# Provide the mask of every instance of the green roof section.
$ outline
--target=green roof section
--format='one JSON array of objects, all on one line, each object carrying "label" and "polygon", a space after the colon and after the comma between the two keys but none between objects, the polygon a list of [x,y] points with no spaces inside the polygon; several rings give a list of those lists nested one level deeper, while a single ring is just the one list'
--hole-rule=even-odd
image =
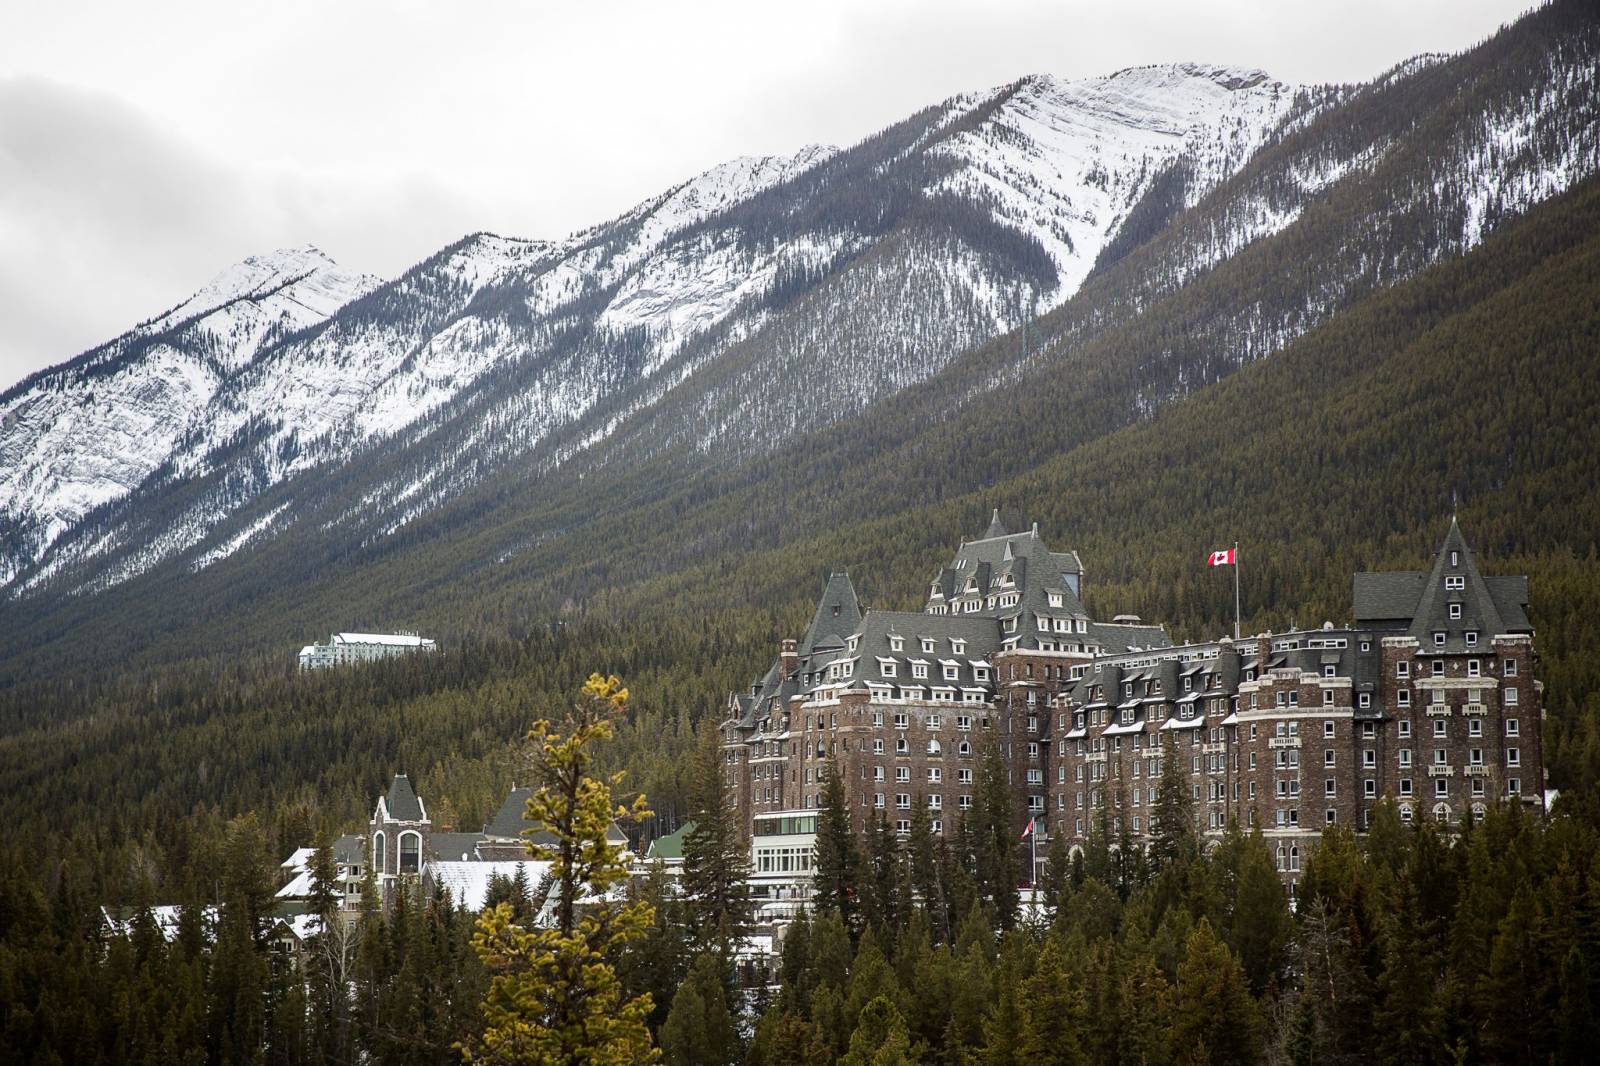
[{"label": "green roof section", "polygon": [[647,855],[647,859],[678,860],[683,858],[684,837],[694,830],[695,822],[687,821],[679,829],[672,833],[658,838],[651,843]]}]

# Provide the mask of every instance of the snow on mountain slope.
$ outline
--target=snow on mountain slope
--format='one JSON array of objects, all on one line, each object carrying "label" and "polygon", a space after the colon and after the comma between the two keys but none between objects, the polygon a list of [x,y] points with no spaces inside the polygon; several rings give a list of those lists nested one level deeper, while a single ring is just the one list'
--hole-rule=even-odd
[{"label": "snow on mountain slope", "polygon": [[376,288],[379,279],[346,271],[310,246],[252,257],[222,272],[190,299],[102,347],[24,381],[0,397],[0,585],[33,560],[90,511],[127,495],[170,456],[172,447],[225,381],[275,340],[324,320],[346,303]]},{"label": "snow on mountain slope", "polygon": [[[1304,302],[1285,297],[1269,321],[1259,309],[1216,307],[1217,358],[1247,361],[1312,326],[1350,294],[1417,268],[1374,259],[1364,242],[1387,226],[1416,173],[1434,173],[1448,190],[1418,207],[1408,231],[1430,234],[1474,230],[1585,173],[1594,133],[1563,140],[1551,112],[1574,104],[1512,92],[1480,136],[1448,109],[1461,61],[1420,62],[1366,89],[1306,90],[1281,84],[1259,71],[1194,65],[1143,67],[1076,82],[1041,76],[954,98],[844,150],[812,146],[793,156],[735,160],[711,169],[603,224],[551,243],[472,235],[308,328],[190,390],[204,409],[185,422],[154,475],[133,480],[139,489],[67,530],[47,553],[20,553],[11,593],[45,584],[67,591],[106,588],[172,559],[198,570],[294,529],[306,514],[331,541],[369,546],[503,474],[531,483],[573,461],[582,473],[695,452],[716,464],[770,449],[925,381],[988,340],[1083,293],[1086,281],[1136,250],[1139,256],[1090,302],[1057,316],[1056,348],[1126,320],[1263,238],[1295,224],[1307,206],[1394,170],[1396,197],[1366,200],[1348,235],[1336,238]],[[1014,382],[1029,363],[998,353],[971,379],[952,383],[948,403]],[[1441,152],[1434,132],[1402,169],[1392,158],[1422,118],[1461,137]],[[1433,108],[1429,118],[1380,99],[1343,126],[1320,121],[1366,92]],[[1555,69],[1550,93],[1593,92],[1593,63],[1585,75]],[[1417,263],[1452,251],[1450,240],[1417,240]],[[192,301],[194,308],[225,307],[227,284]],[[231,286],[259,295],[263,285],[243,277]],[[1172,388],[1206,380],[1195,371]]]},{"label": "snow on mountain slope", "polygon": [[986,203],[999,219],[1039,238],[1059,268],[1059,284],[1040,296],[1044,307],[1056,305],[1075,293],[1094,265],[1103,246],[1158,174],[1181,154],[1190,165],[1190,203],[1237,169],[1279,124],[1294,104],[1296,90],[1259,72],[1184,64],[1133,68],[1104,77],[1069,82],[1043,76],[1026,79],[991,117],[932,149],[963,164],[936,188]]},{"label": "snow on mountain slope", "polygon": [[[24,586],[97,554],[121,552],[113,572],[125,576],[228,533],[227,517],[274,484],[393,438],[415,442],[460,411],[473,412],[446,461],[400,474],[378,495],[413,516],[458,490],[466,476],[452,467],[502,463],[593,414],[600,422],[554,456],[592,447],[676,390],[700,388],[702,370],[781,320],[785,370],[813,353],[825,371],[818,390],[847,389],[841,413],[929,375],[957,352],[950,335],[975,343],[1018,324],[1031,301],[1048,307],[1075,292],[1110,234],[1160,169],[1183,154],[1206,182],[1226,176],[1279,124],[1293,93],[1259,73],[1186,66],[1147,68],[1075,83],[1044,77],[947,101],[929,114],[900,151],[864,160],[871,143],[848,151],[813,145],[790,157],[743,158],[719,165],[606,223],[551,244],[477,235],[454,246],[298,338],[235,362],[173,404],[202,415],[178,420],[107,500],[118,498],[165,461],[155,494],[204,479],[208,487],[156,530],[117,518],[79,538]],[[782,306],[904,226],[906,182],[913,199],[962,201],[977,212],[984,231],[1043,247],[1055,279],[1043,289],[966,240],[907,236],[851,283],[832,286],[850,327],[829,338],[826,305],[787,314]],[[157,323],[222,306],[240,295],[260,300],[275,275],[246,262]],[[719,387],[707,399],[705,448],[740,420],[746,397]],[[878,217],[853,217],[839,207],[861,190],[887,200]],[[773,443],[803,423],[770,411]],[[852,290],[891,302],[880,309],[849,308]],[[733,381],[778,370],[754,365]],[[938,249],[927,262],[893,258]],[[762,196],[793,182],[791,198]],[[307,292],[304,306],[333,310]],[[759,202],[754,220],[738,209]]]}]

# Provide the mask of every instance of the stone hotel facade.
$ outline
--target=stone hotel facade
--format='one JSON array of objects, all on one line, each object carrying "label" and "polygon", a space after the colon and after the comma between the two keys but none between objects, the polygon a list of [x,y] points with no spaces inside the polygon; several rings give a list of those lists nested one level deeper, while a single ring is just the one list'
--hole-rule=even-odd
[{"label": "stone hotel facade", "polygon": [[721,730],[727,771],[751,843],[758,899],[804,890],[826,767],[838,765],[857,829],[883,815],[903,834],[915,803],[928,805],[936,832],[950,834],[972,801],[979,760],[987,744],[997,745],[1016,791],[1019,833],[1027,820],[1080,845],[1096,819],[1146,840],[1163,757],[1179,758],[1188,774],[1200,831],[1219,835],[1230,818],[1262,829],[1291,888],[1322,827],[1338,822],[1362,830],[1382,797],[1393,797],[1404,819],[1430,818],[1453,826],[1499,798],[1539,805],[1543,802],[1542,710],[1525,577],[1484,576],[1454,520],[1429,571],[1355,574],[1352,625],[1175,646],[1162,629],[1128,616],[1097,622],[1083,606],[1084,568],[1076,553],[1051,551],[1035,528],[1010,534],[996,515],[983,537],[964,543],[932,582],[923,612],[863,611],[847,574],[833,573],[804,636],[784,642],[769,671],[747,691],[732,695]]}]

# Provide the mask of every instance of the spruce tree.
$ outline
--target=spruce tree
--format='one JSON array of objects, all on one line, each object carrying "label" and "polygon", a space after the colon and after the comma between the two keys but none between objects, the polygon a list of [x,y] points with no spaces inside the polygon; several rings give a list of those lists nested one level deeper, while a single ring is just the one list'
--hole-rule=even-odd
[{"label": "spruce tree", "polygon": [[672,1066],[730,1066],[738,1060],[738,1040],[733,1018],[727,1006],[727,977],[722,956],[718,952],[707,950],[695,957],[687,979],[678,989],[660,1033],[662,1060]]},{"label": "spruce tree", "polygon": [[689,812],[694,824],[684,835],[682,890],[688,903],[690,927],[699,945],[714,946],[727,957],[733,944],[747,935],[752,912],[748,885],[749,855],[726,779],[719,737],[713,723],[703,730],[692,771]]},{"label": "spruce tree", "polygon": [[853,829],[842,778],[836,760],[826,766],[822,805],[818,815],[813,903],[817,913],[837,912],[847,929],[856,929],[860,905],[860,883],[862,863],[858,842]]},{"label": "spruce tree", "polygon": [[1185,863],[1199,853],[1193,815],[1193,803],[1188,774],[1180,762],[1182,758],[1175,735],[1169,732],[1164,746],[1161,771],[1154,810],[1150,853],[1153,864],[1158,871]]},{"label": "spruce tree", "polygon": [[859,1021],[850,1037],[847,1053],[839,1059],[840,1066],[913,1066],[921,1060],[913,1054],[908,1031],[901,1013],[887,997],[880,997],[869,1002],[861,1012]]},{"label": "spruce tree", "polygon": [[1195,1061],[1217,1064],[1247,1064],[1261,1060],[1261,1022],[1257,1006],[1250,997],[1242,969],[1229,949],[1215,934],[1207,920],[1201,918],[1189,936],[1179,974],[1174,1007],[1173,1046],[1193,1056]]},{"label": "spruce tree", "polygon": [[1065,948],[1058,940],[1050,938],[1045,941],[1034,971],[1023,983],[1020,999],[1020,1030],[1016,1048],[1019,1061],[1024,1063],[1047,1062],[1069,1064],[1088,1062],[1082,1039],[1087,1007],[1082,984],[1064,966]]},{"label": "spruce tree", "polygon": [[976,810],[974,847],[979,891],[995,911],[1002,929],[1013,928],[1018,911],[1018,882],[1022,871],[1014,807],[1014,793],[1009,776],[1010,772],[997,741],[991,739],[986,746],[980,768],[975,806]]}]

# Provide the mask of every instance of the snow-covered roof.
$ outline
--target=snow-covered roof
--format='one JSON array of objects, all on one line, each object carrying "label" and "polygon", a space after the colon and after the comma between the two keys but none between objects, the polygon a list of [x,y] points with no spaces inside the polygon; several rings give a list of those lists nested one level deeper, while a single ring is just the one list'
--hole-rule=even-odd
[{"label": "snow-covered roof", "polygon": [[302,872],[309,868],[316,849],[311,847],[302,847],[297,849],[285,860],[280,865],[280,869]]},{"label": "snow-covered roof", "polygon": [[[158,931],[165,941],[170,942],[176,939],[182,907],[178,905],[159,905],[150,908]],[[102,907],[102,915],[107,925],[112,931],[125,935],[131,934],[136,913],[133,908],[125,908],[114,914],[109,908]],[[220,910],[214,905],[208,905],[203,910],[202,925],[207,928],[214,927]]]},{"label": "snow-covered roof", "polygon": [[497,874],[507,878],[515,878],[519,868],[525,869],[529,886],[537,885],[551,868],[551,862],[528,860],[507,860],[503,861],[435,861],[429,865],[429,872],[435,883],[449,892],[457,905],[470,912],[481,911],[485,904],[491,879]]},{"label": "snow-covered roof", "polygon": [[429,638],[425,638],[412,634],[385,634],[350,632],[342,632],[333,634],[333,643],[380,645],[408,647],[420,647],[432,645],[434,641]]}]

